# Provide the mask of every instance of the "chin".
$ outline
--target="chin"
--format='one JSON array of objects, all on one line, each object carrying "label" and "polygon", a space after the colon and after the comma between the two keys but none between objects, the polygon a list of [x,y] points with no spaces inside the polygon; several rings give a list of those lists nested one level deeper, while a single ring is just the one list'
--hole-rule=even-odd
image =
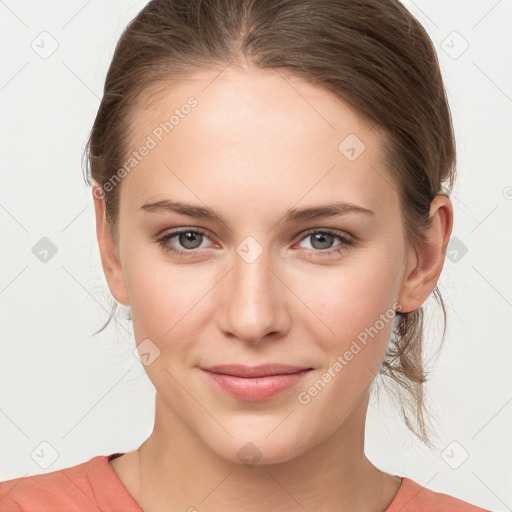
[{"label": "chin", "polygon": [[[210,445],[210,448],[221,457],[231,462],[250,468],[252,467],[285,463],[296,458],[309,449],[310,445],[303,433],[297,432],[296,436],[285,429],[278,433],[277,430],[272,432],[273,427],[262,432],[256,432],[254,428],[245,430],[238,435],[234,435],[233,438],[226,436],[225,443],[220,444]],[[214,441],[218,441],[217,437]]]}]

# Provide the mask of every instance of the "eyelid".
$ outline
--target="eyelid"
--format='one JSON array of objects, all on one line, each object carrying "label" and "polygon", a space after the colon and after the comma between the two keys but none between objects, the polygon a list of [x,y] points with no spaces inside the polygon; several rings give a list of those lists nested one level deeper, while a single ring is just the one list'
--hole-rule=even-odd
[{"label": "eyelid", "polygon": [[[356,237],[346,231],[335,228],[318,227],[316,228],[310,228],[297,235],[297,241],[301,241],[309,235],[320,232],[326,233],[343,238],[349,239],[355,241]],[[189,226],[185,226],[183,227],[171,228],[160,233],[153,238],[158,240],[167,235],[172,235],[173,237],[184,232],[197,232],[209,238],[211,238],[209,230],[204,228]]]},{"label": "eyelid", "polygon": [[298,241],[301,241],[308,236],[317,233],[326,233],[337,237],[355,242],[356,238],[351,234],[343,230],[338,229],[334,228],[325,228],[327,227],[321,228],[312,228],[305,231],[301,233]]}]

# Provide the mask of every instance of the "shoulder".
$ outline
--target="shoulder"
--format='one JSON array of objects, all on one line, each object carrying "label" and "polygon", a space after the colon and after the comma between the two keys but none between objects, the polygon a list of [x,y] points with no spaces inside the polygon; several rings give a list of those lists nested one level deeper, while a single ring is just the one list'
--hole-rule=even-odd
[{"label": "shoulder", "polygon": [[490,512],[488,510],[466,502],[457,498],[446,494],[433,491],[406,477],[402,477],[402,484],[396,496],[385,512],[430,512],[434,510],[437,512]]},{"label": "shoulder", "polygon": [[85,512],[112,511],[141,512],[134,501],[130,500],[126,490],[122,485],[109,465],[107,455],[99,455],[86,462],[70,467],[42,474],[27,476],[0,482],[0,511],[5,512]]}]

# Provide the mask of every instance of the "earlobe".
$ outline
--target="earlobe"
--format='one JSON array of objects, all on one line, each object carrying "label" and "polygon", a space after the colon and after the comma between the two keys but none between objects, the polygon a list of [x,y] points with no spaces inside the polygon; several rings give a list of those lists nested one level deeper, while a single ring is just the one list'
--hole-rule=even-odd
[{"label": "earlobe", "polygon": [[95,209],[96,221],[96,231],[102,265],[106,280],[110,290],[115,299],[120,303],[126,306],[130,305],[125,281],[121,263],[110,229],[106,220],[105,209],[105,205],[101,188],[95,183],[93,186],[93,197]]},{"label": "earlobe", "polygon": [[415,311],[426,301],[436,286],[444,264],[446,251],[453,225],[453,208],[449,197],[444,194],[439,194],[432,200],[430,211],[431,226],[427,234],[427,241],[415,251],[410,249],[407,269],[398,301],[402,305],[400,312],[405,313]]}]

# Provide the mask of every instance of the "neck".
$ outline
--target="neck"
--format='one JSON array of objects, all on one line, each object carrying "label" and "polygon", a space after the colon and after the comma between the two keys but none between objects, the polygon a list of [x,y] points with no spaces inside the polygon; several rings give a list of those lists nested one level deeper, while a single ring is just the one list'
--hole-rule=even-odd
[{"label": "neck", "polygon": [[167,408],[157,393],[156,402],[155,427],[151,435],[136,451],[136,477],[132,478],[132,488],[128,490],[144,511],[171,510],[197,511],[207,509],[211,512],[227,512],[243,510],[249,512],[268,510],[275,512],[314,510],[320,512],[384,512],[398,491],[401,479],[378,470],[366,457],[364,451],[364,434],[368,394],[356,405],[341,427],[312,448],[285,462],[273,464],[248,466],[227,460],[214,452]]}]

